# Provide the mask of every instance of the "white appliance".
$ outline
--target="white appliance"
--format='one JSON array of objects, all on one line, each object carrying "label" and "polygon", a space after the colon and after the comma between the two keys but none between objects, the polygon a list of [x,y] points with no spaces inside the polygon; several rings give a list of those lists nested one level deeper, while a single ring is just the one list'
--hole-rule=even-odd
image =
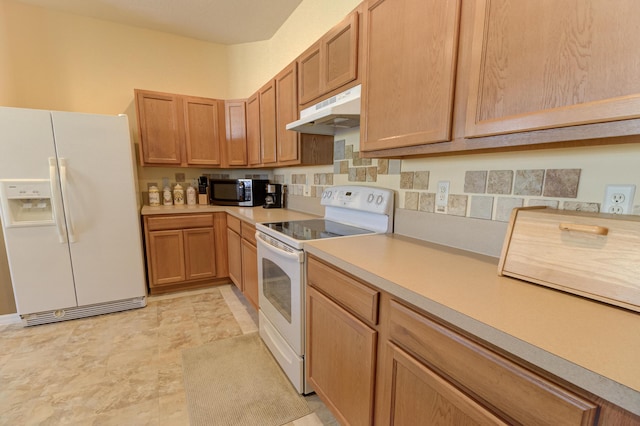
[{"label": "white appliance", "polygon": [[361,96],[361,85],[357,85],[338,94],[300,111],[300,119],[286,125],[286,129],[302,133],[328,135],[334,135],[337,129],[351,128],[360,126]]},{"label": "white appliance", "polygon": [[134,166],[127,117],[0,107],[0,210],[13,288],[18,312],[26,325],[35,325],[142,307],[146,306],[146,289]]},{"label": "white appliance", "polygon": [[325,218],[257,224],[258,275],[259,285],[259,330],[261,337],[298,392],[305,394],[313,391],[306,382],[304,357],[305,353],[305,297],[306,275],[304,248],[305,241],[324,238],[346,237],[372,233],[387,233],[393,231],[394,194],[392,190],[363,186],[336,186],[324,190],[320,203],[325,206]]}]

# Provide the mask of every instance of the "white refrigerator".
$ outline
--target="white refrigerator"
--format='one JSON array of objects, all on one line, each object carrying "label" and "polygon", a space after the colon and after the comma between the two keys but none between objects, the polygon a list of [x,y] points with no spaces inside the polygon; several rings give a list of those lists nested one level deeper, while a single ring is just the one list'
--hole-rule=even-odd
[{"label": "white refrigerator", "polygon": [[0,107],[0,208],[6,248],[17,310],[25,325],[35,325],[137,308],[146,307],[146,288],[135,171],[127,117]]}]

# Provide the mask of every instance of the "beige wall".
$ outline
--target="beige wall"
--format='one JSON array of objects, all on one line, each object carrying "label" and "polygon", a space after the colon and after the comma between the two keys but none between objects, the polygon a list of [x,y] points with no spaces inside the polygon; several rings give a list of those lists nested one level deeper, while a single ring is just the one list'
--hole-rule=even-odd
[{"label": "beige wall", "polygon": [[248,97],[286,66],[350,12],[358,6],[361,0],[303,0],[299,6],[271,39],[266,41],[229,46],[230,84],[230,92],[233,98],[244,98]]}]

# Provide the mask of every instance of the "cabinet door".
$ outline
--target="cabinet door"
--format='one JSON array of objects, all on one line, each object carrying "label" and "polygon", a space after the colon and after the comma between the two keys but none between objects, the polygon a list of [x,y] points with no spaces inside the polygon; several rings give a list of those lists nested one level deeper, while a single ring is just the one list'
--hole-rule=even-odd
[{"label": "cabinet door", "polygon": [[614,3],[604,0],[560,2],[532,0],[525,0],[515,3],[508,0],[478,0],[476,4],[476,12],[465,137],[492,135],[601,122],[640,117],[640,62],[636,60],[640,45],[637,24],[640,20],[640,9],[636,0],[619,0]]},{"label": "cabinet door", "polygon": [[276,125],[276,88],[275,81],[273,80],[260,89],[259,99],[260,109],[260,130],[261,152],[261,160],[263,164],[271,164],[277,162],[276,151],[276,140],[277,136]]},{"label": "cabinet door", "polygon": [[336,416],[340,424],[361,425],[368,425],[372,424],[377,332],[337,305],[312,287],[307,286],[307,341],[306,354],[308,365],[308,378],[316,392]]},{"label": "cabinet door", "polygon": [[256,310],[258,310],[258,296],[259,298],[258,282],[257,247],[244,239],[241,241],[242,259],[242,278],[244,286],[243,293]]},{"label": "cabinet door", "polygon": [[229,276],[232,281],[241,291],[243,290],[242,275],[242,256],[241,239],[240,235],[227,227],[228,260]]},{"label": "cabinet door", "polygon": [[313,100],[320,96],[323,92],[323,84],[321,78],[321,56],[320,51],[321,41],[319,40],[304,52],[297,60],[299,73],[299,103],[304,104]]},{"label": "cabinet door", "polygon": [[453,426],[480,425],[503,425],[507,424],[459,390],[455,386],[438,375],[433,371],[394,345],[387,343],[388,361],[393,364],[388,370],[391,374],[390,380],[392,392],[389,399],[385,399],[385,404],[390,404],[390,418],[382,424],[405,425],[409,426],[418,425],[449,425]]},{"label": "cabinet door", "polygon": [[136,100],[136,108],[140,138],[140,155],[142,164],[171,165],[180,165],[182,161],[181,149],[182,145],[182,118],[180,114],[180,99],[175,95],[145,91],[135,90]]},{"label": "cabinet door", "polygon": [[246,106],[245,101],[225,101],[225,108],[226,136],[226,150],[227,160],[226,164],[230,166],[247,166],[247,145],[246,112]]},{"label": "cabinet door", "polygon": [[158,286],[180,282],[186,280],[186,274],[184,258],[185,256],[183,238],[183,231],[179,230],[168,230],[166,231],[154,231],[149,233],[150,262],[151,274],[150,286]]},{"label": "cabinet door", "polygon": [[457,47],[460,7],[460,0],[370,0],[364,18],[364,75],[361,123],[361,150],[366,151],[420,145],[451,140],[454,86],[457,56]]},{"label": "cabinet door", "polygon": [[184,235],[185,269],[185,275],[187,280],[207,278],[212,278],[216,276],[216,264],[214,236],[214,232],[213,228],[200,228],[196,229],[189,229],[182,231]]},{"label": "cabinet door", "polygon": [[354,12],[336,26],[322,38],[322,74],[324,86],[323,91],[327,93],[357,78],[358,40],[358,13]]},{"label": "cabinet door", "polygon": [[246,127],[247,149],[247,161],[249,166],[258,166],[261,164],[260,121],[260,106],[259,93],[256,93],[247,100],[246,105]]},{"label": "cabinet door", "polygon": [[183,101],[184,107],[185,137],[187,160],[187,164],[192,165],[221,165],[221,139],[220,134],[222,122],[220,120],[220,116],[222,112],[222,107],[221,102],[213,99],[190,97],[185,97]]},{"label": "cabinet door", "polygon": [[294,62],[276,76],[275,80],[276,88],[276,112],[277,134],[276,138],[277,142],[277,158],[278,164],[294,164],[300,162],[299,133],[294,131],[286,130],[286,125],[298,119],[297,78],[297,64]]}]

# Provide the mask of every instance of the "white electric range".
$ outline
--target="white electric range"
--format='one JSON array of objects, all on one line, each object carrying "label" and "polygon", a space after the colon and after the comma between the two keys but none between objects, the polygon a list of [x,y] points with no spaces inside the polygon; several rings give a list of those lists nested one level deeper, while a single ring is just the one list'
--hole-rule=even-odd
[{"label": "white electric range", "polygon": [[304,248],[305,241],[326,238],[346,238],[351,236],[376,233],[388,233],[393,232],[394,192],[388,189],[364,186],[347,185],[327,188],[322,194],[321,204],[325,206],[325,218],[269,223],[257,223],[256,230],[258,257],[259,304],[259,328],[261,337],[300,394],[312,392],[305,379],[305,343],[304,339],[305,321],[305,297],[306,275]]}]

